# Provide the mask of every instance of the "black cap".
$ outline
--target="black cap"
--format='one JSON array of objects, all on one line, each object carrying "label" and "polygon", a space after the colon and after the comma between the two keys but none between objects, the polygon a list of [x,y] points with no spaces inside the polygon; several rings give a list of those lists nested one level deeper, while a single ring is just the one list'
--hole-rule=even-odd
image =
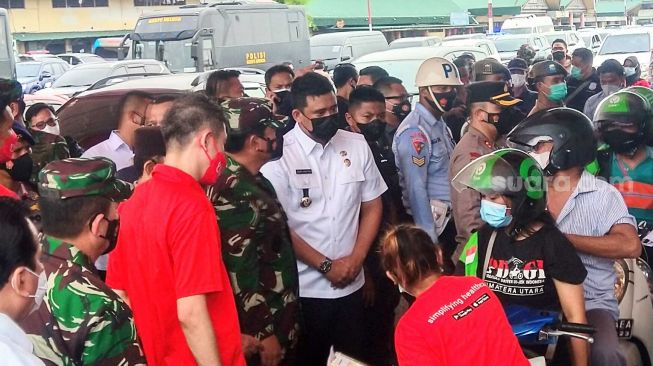
[{"label": "black cap", "polygon": [[524,59],[520,58],[514,58],[508,63],[507,68],[510,70],[515,69],[524,70],[528,70],[528,64]]},{"label": "black cap", "polygon": [[599,74],[608,73],[613,73],[620,76],[624,76],[625,74],[625,70],[622,64],[616,60],[614,59],[607,59],[599,66],[597,70]]},{"label": "black cap", "polygon": [[483,81],[472,83],[466,86],[467,90],[467,98],[468,104],[483,102],[489,102],[497,105],[501,107],[507,107],[512,106],[521,102],[521,100],[512,97],[510,93],[507,85],[505,82],[495,81]]},{"label": "black cap", "polygon": [[510,80],[510,72],[506,67],[496,60],[491,58],[486,58],[475,63],[473,69],[475,80],[480,81],[484,76],[491,75],[503,75],[506,80]]},{"label": "black cap", "polygon": [[529,74],[529,78],[545,77],[546,76],[562,75],[566,77],[568,73],[564,67],[560,64],[554,61],[548,60],[539,62],[533,65]]},{"label": "black cap", "polygon": [[23,90],[22,86],[18,81],[14,79],[10,79],[0,78],[0,94],[6,95],[8,97],[10,102],[14,102],[23,99]]},{"label": "black cap", "polygon": [[33,137],[26,127],[21,124],[21,123],[17,122],[13,122],[12,128],[16,134],[31,145],[35,145],[35,141]]}]

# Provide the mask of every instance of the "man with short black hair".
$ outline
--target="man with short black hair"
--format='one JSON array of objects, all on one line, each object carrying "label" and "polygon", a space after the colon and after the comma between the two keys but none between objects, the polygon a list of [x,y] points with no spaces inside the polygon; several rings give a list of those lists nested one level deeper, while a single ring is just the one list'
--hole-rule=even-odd
[{"label": "man with short black hair", "polygon": [[152,173],[156,165],[163,163],[166,151],[161,129],[160,126],[147,126],[139,128],[135,132],[134,159],[134,165],[123,169],[117,172],[117,178],[136,184],[143,183],[151,178]]},{"label": "man with short black hair", "polygon": [[389,138],[390,144],[399,125],[412,110],[412,106],[410,102],[410,96],[403,85],[403,81],[397,78],[388,76],[380,79],[374,84],[374,88],[378,90],[384,95],[385,101],[385,108],[386,136]]},{"label": "man with short black hair", "polygon": [[601,83],[597,71],[593,66],[593,55],[592,51],[586,48],[577,48],[572,55],[572,66],[570,74],[567,78],[568,97],[564,100],[566,106],[577,110],[583,112],[586,101],[591,97],[601,92]]},{"label": "man with short black hair", "polygon": [[389,75],[387,71],[382,68],[378,66],[369,66],[360,70],[359,77],[357,85],[363,85],[372,86],[380,79],[384,77],[388,77]]},{"label": "man with short black hair", "polygon": [[58,119],[56,118],[54,108],[44,103],[36,103],[29,107],[25,115],[26,122],[35,141],[35,145],[32,148],[33,171],[30,181],[37,184],[39,171],[48,163],[52,161],[65,159],[71,157],[68,146],[65,139],[60,136],[59,125]]},{"label": "man with short black hair", "polygon": [[145,126],[159,126],[162,122],[166,114],[170,109],[173,103],[178,97],[177,95],[161,95],[154,98],[147,106],[145,114]]},{"label": "man with short black hair", "polygon": [[25,126],[23,116],[26,106],[24,99],[23,92],[22,84],[14,79],[8,79],[0,78],[0,93],[3,93],[9,96],[9,107],[10,107],[14,122],[21,124],[23,126]]},{"label": "man with short black hair", "polygon": [[[214,185],[226,164],[223,147],[226,136],[224,111],[205,95],[195,93],[176,100],[162,124],[163,137],[166,144],[166,162],[156,166],[149,181],[139,185],[130,199],[121,205],[120,212],[122,223],[117,247],[110,257],[106,283],[130,303],[146,356],[149,364],[202,365],[245,365],[238,319],[229,278],[222,260],[221,245],[215,212],[201,185]],[[254,348],[258,348],[257,342],[251,342]]]},{"label": "man with short black hair", "polygon": [[275,113],[283,116],[290,117],[292,110],[292,102],[291,93],[292,83],[295,77],[295,73],[290,67],[283,65],[275,65],[266,71],[265,75],[266,91],[266,98],[272,102]]},{"label": "man with short black hair", "polygon": [[586,101],[583,112],[588,118],[593,119],[597,108],[601,101],[608,97],[610,95],[624,88],[626,85],[625,69],[616,59],[608,59],[602,63],[600,67],[597,70],[599,76],[601,87],[601,92],[592,96]]},{"label": "man with short black hair", "polygon": [[239,98],[244,96],[244,87],[239,79],[240,71],[236,70],[218,70],[211,73],[207,79],[205,91],[208,96],[216,101],[221,102],[227,99]]},{"label": "man with short black hair", "polygon": [[356,358],[364,358],[363,298],[361,289],[364,283],[363,263],[378,231],[382,214],[381,195],[387,188],[374,162],[372,154],[362,135],[338,129],[336,96],[328,79],[316,73],[310,72],[293,81],[292,91],[294,103],[293,117],[298,124],[284,136],[283,158],[263,166],[262,172],[271,182],[286,213],[299,273],[300,293],[305,330],[299,342],[299,360],[306,365],[324,365],[327,359],[330,347]]},{"label": "man with short black hair", "polygon": [[552,42],[551,49],[551,56],[550,60],[557,62],[562,65],[567,72],[571,72],[571,56],[568,55],[568,47],[566,41],[562,39],[557,39]]},{"label": "man with short black hair", "polygon": [[348,105],[349,95],[357,86],[359,75],[354,65],[350,64],[338,64],[333,71],[333,81],[337,91],[338,125],[339,128],[344,129],[348,126],[345,115],[348,110]]}]

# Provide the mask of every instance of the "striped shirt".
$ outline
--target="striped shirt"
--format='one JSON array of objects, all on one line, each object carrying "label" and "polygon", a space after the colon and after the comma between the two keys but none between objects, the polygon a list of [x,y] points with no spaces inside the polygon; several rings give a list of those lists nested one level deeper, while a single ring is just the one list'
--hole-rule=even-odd
[{"label": "striped shirt", "polygon": [[[629,224],[636,226],[635,220],[629,213],[623,198],[617,189],[584,170],[576,188],[563,208],[557,220],[558,228],[564,233],[585,236],[594,236],[598,237],[606,235],[615,224]],[[579,256],[587,271],[587,276],[583,284],[586,303],[586,310],[600,309],[609,310],[616,320],[619,314],[618,303],[614,295],[615,274],[614,269],[614,259],[600,257],[580,252]]]}]

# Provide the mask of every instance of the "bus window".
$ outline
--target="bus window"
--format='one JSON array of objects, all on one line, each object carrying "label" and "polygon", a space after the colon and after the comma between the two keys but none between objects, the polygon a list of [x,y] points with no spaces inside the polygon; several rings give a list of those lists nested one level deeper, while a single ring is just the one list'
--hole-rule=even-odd
[{"label": "bus window", "polygon": [[213,40],[210,38],[205,38],[203,39],[202,40],[202,49],[203,61],[204,69],[207,70],[212,69],[214,64],[213,59]]}]

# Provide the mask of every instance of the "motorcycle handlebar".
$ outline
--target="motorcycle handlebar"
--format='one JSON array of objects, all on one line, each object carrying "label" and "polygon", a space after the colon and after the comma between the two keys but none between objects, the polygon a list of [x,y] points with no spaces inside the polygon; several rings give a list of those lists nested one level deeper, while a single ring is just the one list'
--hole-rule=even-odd
[{"label": "motorcycle handlebar", "polygon": [[572,323],[566,322],[562,322],[558,324],[551,328],[566,332],[589,334],[594,334],[597,330],[592,326],[584,324]]}]

